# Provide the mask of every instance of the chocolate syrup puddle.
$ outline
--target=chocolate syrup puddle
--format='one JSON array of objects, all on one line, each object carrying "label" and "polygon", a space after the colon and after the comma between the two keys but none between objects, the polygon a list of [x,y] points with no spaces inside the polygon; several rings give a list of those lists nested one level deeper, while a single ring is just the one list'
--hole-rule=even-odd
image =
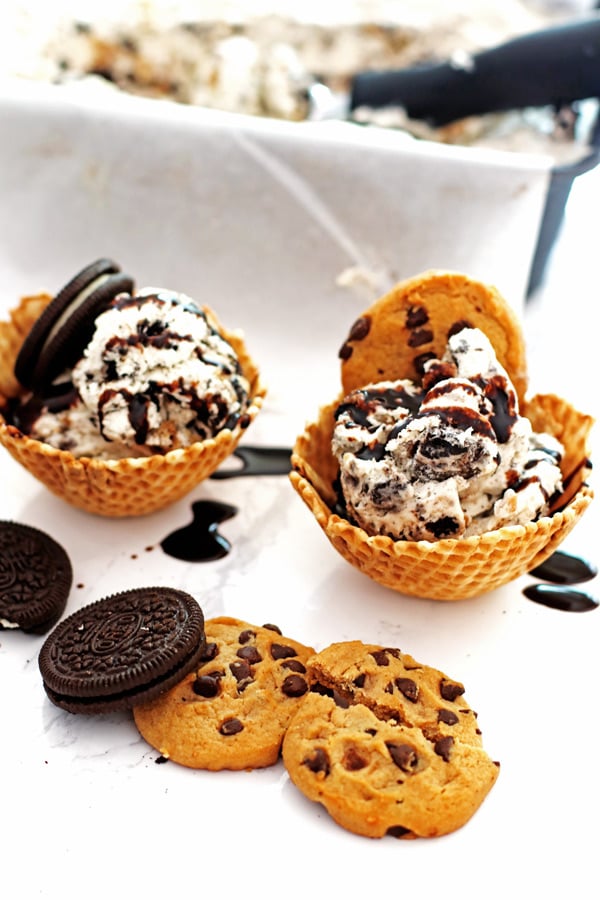
[{"label": "chocolate syrup puddle", "polygon": [[241,467],[219,469],[210,476],[213,479],[224,479],[244,476],[287,475],[291,470],[291,450],[287,448],[244,446],[236,448],[233,455],[243,462]]},{"label": "chocolate syrup puddle", "polygon": [[524,596],[533,601],[553,609],[569,612],[585,612],[599,608],[600,601],[588,594],[565,586],[592,580],[597,574],[597,568],[585,559],[571,555],[563,551],[555,551],[546,561],[530,571],[530,575],[553,583],[531,585],[523,589]]},{"label": "chocolate syrup puddle", "polygon": [[582,558],[576,557],[562,551],[555,551],[545,562],[530,571],[529,575],[557,584],[570,585],[588,581],[595,577],[598,571],[593,564]]},{"label": "chocolate syrup puddle", "polygon": [[529,599],[535,602],[554,609],[569,612],[584,612],[597,609],[600,604],[598,600],[590,595],[576,590],[549,584],[537,584],[526,587],[522,593]]},{"label": "chocolate syrup puddle", "polygon": [[161,541],[161,547],[168,555],[181,560],[191,562],[204,562],[217,560],[227,555],[231,549],[231,543],[218,532],[219,524],[233,517],[239,510],[235,507],[215,500],[203,500],[192,503],[193,522],[171,533]]},{"label": "chocolate syrup puddle", "polygon": [[[164,552],[173,557],[187,562],[204,562],[217,560],[227,555],[231,549],[231,543],[218,532],[219,524],[233,517],[239,511],[236,507],[215,500],[202,500],[192,503],[193,522],[173,532],[161,541],[160,545]],[[222,469],[209,476],[214,479],[222,479],[253,475],[287,475],[291,470],[291,450],[287,448],[243,446],[236,449],[233,454],[242,462],[241,467]]]}]

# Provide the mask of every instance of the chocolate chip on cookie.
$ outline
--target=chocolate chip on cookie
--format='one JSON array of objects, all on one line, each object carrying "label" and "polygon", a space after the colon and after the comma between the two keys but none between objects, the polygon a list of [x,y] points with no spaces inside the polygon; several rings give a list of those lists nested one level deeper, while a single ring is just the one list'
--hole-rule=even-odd
[{"label": "chocolate chip on cookie", "polygon": [[204,618],[201,608],[192,596],[182,591],[163,587],[145,587],[124,591],[104,598],[82,608],[61,622],[47,638],[39,653],[39,665],[47,695],[54,704],[72,713],[101,713],[126,709],[160,695],[177,683],[196,667],[205,650]]},{"label": "chocolate chip on cookie", "polygon": [[307,659],[314,653],[313,649],[281,635],[281,630],[270,624],[260,627],[231,617],[220,617],[206,621],[207,645],[195,671],[157,700],[134,707],[134,719],[142,737],[163,755],[185,766],[210,770],[231,769],[248,769],[273,765],[278,759],[284,732],[291,717],[310,689],[305,669]]},{"label": "chocolate chip on cookie", "polygon": [[72,582],[72,566],[66,551],[46,533],[33,527],[9,521],[0,521],[0,630],[19,629],[29,633],[43,634],[56,624],[65,609]]},{"label": "chocolate chip on cookie", "polygon": [[461,828],[477,809],[497,779],[499,768],[484,751],[476,716],[463,698],[464,686],[394,648],[374,646],[352,641],[332,645],[308,660],[307,677],[312,686],[292,718],[283,741],[283,760],[293,782],[308,798],[321,803],[337,823],[356,834],[379,838],[387,834],[397,837],[436,836]]}]

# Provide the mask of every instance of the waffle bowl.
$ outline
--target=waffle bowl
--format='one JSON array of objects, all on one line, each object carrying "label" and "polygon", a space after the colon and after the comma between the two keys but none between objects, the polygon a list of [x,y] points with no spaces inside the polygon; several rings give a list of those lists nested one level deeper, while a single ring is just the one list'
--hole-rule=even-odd
[{"label": "waffle bowl", "polygon": [[205,308],[238,355],[243,372],[251,385],[250,400],[244,428],[238,423],[234,429],[224,429],[213,438],[159,455],[145,457],[103,460],[75,456],[71,453],[30,438],[5,419],[1,412],[7,401],[19,396],[23,392],[13,373],[14,362],[24,339],[34,322],[52,298],[45,293],[22,298],[18,307],[11,311],[8,321],[0,322],[0,441],[13,457],[52,492],[71,505],[95,514],[110,517],[125,517],[145,515],[175,503],[213,473],[235,449],[248,426],[260,411],[266,391],[260,379],[258,370],[239,335],[228,331],[220,325],[211,310]]},{"label": "waffle bowl", "polygon": [[[525,397],[527,381],[523,338],[518,322],[497,292],[463,275],[430,272],[399,285],[369,308],[353,327],[341,351],[343,390],[337,399],[321,408],[316,421],[309,423],[294,444],[290,480],[335,549],[356,568],[380,584],[404,594],[445,601],[460,600],[482,595],[519,577],[546,560],[575,526],[592,500],[593,492],[585,480],[589,470],[588,439],[594,418],[576,410],[569,402],[553,394]],[[396,540],[382,535],[371,536],[336,512],[338,497],[334,486],[339,467],[331,449],[335,411],[342,398],[351,390],[374,380],[415,378],[415,348],[409,348],[406,339],[406,312],[421,305],[429,309],[432,340],[427,346],[436,356],[444,350],[448,330],[458,321],[468,320],[486,333],[512,379],[520,398],[520,412],[531,420],[534,431],[552,433],[566,448],[561,467],[565,489],[551,514],[526,525],[507,526],[476,536],[459,539],[443,539],[436,542]],[[376,342],[383,335],[384,341],[381,356]]]}]

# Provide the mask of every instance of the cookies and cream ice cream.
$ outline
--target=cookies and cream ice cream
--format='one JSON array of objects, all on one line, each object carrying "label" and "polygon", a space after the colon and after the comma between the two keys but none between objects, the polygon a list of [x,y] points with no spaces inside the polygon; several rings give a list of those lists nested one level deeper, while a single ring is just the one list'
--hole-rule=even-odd
[{"label": "cookies and cream ice cream", "polygon": [[[277,4],[272,11],[255,4],[220,3],[191,10],[188,5],[131,0],[126,10],[122,2],[104,3],[102,15],[79,10],[75,18],[69,4],[60,16],[51,3],[45,28],[41,23],[39,5],[19,20],[0,59],[0,71],[62,84],[86,84],[91,92],[109,84],[127,93],[242,114],[297,121],[322,116],[322,99],[332,92],[334,107],[338,93],[349,91],[354,75],[367,70],[400,69],[449,60],[459,69],[472,65],[471,54],[559,21],[562,13],[518,0],[497,4],[475,0],[459,6],[440,2],[344,4],[328,10],[326,4]],[[598,108],[593,100],[586,105],[557,111],[551,106],[498,115],[475,116],[443,127],[432,127],[426,120],[410,118],[400,105],[377,110],[363,105],[350,115],[354,121],[399,129],[407,136],[466,146],[487,146],[514,151],[551,153],[559,162],[580,158],[587,149]]]},{"label": "cookies and cream ice cream", "polygon": [[243,418],[249,403],[249,384],[242,372],[236,352],[207,313],[186,295],[163,289],[145,288],[132,295],[120,293],[97,319],[95,331],[80,360],[56,382],[27,429],[29,436],[79,456],[112,459],[161,453],[213,437],[222,429],[231,428]]},{"label": "cookies and cream ice cream", "polygon": [[370,534],[383,534],[395,539],[433,541],[481,534],[506,525],[523,525],[549,513],[549,500],[563,489],[559,464],[563,454],[562,445],[550,435],[534,433],[528,419],[520,415],[518,397],[507,373],[497,360],[491,343],[480,329],[467,327],[450,336],[444,357],[425,362],[422,385],[405,380],[368,385],[349,394],[338,407],[331,446],[340,466],[339,484],[348,516]]},{"label": "cookies and cream ice cream", "polygon": [[293,446],[290,482],[335,550],[354,568],[381,585],[401,594],[444,601],[466,600],[500,588],[542,564],[573,529],[594,498],[587,479],[590,467],[589,437],[594,419],[555,394],[530,393],[523,329],[516,313],[496,288],[460,272],[429,270],[399,283],[364,310],[351,326],[339,350],[341,391],[331,402],[321,402],[316,418],[308,422]]}]

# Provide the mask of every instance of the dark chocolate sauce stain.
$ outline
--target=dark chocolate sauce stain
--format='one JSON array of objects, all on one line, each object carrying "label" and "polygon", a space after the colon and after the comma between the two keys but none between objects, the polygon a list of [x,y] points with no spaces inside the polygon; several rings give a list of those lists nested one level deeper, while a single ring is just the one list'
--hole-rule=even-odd
[{"label": "dark chocolate sauce stain", "polygon": [[291,471],[291,450],[287,448],[243,446],[237,448],[232,455],[242,462],[241,467],[225,467],[218,470],[211,475],[211,479],[224,479],[245,476],[286,475]]},{"label": "dark chocolate sauce stain", "polygon": [[227,555],[231,548],[231,544],[218,531],[219,524],[233,517],[238,511],[236,507],[218,501],[208,500],[202,500],[192,503],[193,522],[188,525],[169,534],[161,543],[161,547],[168,555],[181,560],[191,562],[204,562],[217,560]]},{"label": "dark chocolate sauce stain", "polygon": [[[203,500],[192,503],[193,522],[173,532],[161,541],[160,547],[171,557],[190,562],[203,562],[217,560],[227,555],[231,549],[231,544],[218,531],[219,524],[234,516],[239,510],[235,507],[216,500]],[[287,475],[291,470],[291,449],[285,448],[243,446],[236,449],[233,454],[242,464],[234,468],[223,468],[210,476],[214,479],[222,479],[253,475]]]},{"label": "dark chocolate sauce stain", "polygon": [[598,570],[593,564],[582,558],[573,556],[563,551],[555,551],[546,561],[530,571],[531,575],[553,583],[530,585],[523,589],[524,596],[535,602],[553,609],[569,612],[584,612],[597,609],[600,604],[599,600],[586,593],[565,586],[592,580],[596,575]]},{"label": "dark chocolate sauce stain", "polygon": [[523,592],[528,599],[553,609],[569,612],[582,612],[591,611],[598,608],[600,602],[590,595],[573,589],[547,584],[537,584],[526,587]]},{"label": "dark chocolate sauce stain", "polygon": [[595,577],[598,571],[594,565],[586,560],[571,555],[562,551],[556,551],[543,563],[530,571],[529,575],[557,584],[576,584],[590,580]]}]

